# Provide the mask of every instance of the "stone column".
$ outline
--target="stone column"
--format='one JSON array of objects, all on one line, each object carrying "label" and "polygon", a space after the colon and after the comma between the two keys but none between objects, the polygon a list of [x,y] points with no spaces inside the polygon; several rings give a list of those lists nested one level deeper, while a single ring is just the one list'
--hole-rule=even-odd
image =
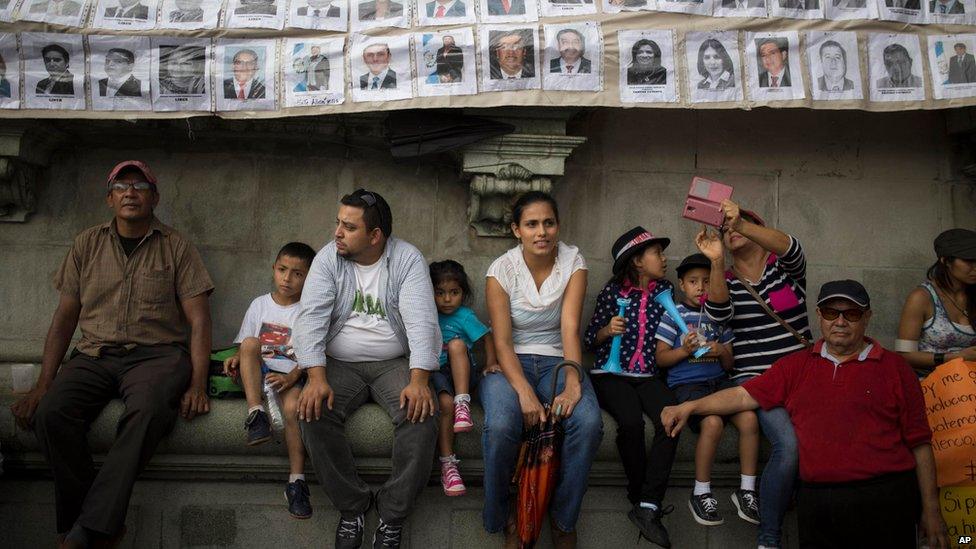
[{"label": "stone column", "polygon": [[36,121],[29,124],[15,121],[7,121],[0,129],[0,222],[26,222],[29,215],[36,210],[35,184],[40,170],[48,165],[52,151],[62,140],[62,134]]}]

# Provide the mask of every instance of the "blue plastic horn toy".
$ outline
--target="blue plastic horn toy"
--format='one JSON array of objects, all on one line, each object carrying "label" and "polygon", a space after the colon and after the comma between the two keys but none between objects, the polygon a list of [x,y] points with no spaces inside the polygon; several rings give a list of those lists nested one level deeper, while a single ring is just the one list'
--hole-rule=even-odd
[{"label": "blue plastic horn toy", "polygon": [[[667,313],[675,323],[683,335],[689,334],[689,328],[680,315],[673,300],[672,292],[671,288],[661,292],[654,297],[654,301],[664,307]],[[701,347],[692,355],[696,358],[700,358],[709,352],[708,347]]]},{"label": "blue plastic horn toy", "polygon": [[[620,361],[622,338],[622,334],[613,336],[610,353],[606,363],[600,369],[612,373],[622,373],[622,369]],[[631,301],[629,298],[617,298],[618,310],[618,316],[623,316],[627,307]]]}]

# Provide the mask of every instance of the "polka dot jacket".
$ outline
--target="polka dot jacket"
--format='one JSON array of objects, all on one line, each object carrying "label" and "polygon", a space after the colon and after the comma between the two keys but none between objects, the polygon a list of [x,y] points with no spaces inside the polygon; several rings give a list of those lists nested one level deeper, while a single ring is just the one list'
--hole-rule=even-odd
[{"label": "polka dot jacket", "polygon": [[673,287],[673,283],[664,279],[649,282],[648,287],[643,289],[632,285],[626,279],[623,284],[613,281],[608,282],[598,296],[595,309],[584,336],[584,344],[587,349],[596,354],[596,360],[592,374],[607,374],[600,367],[606,363],[609,356],[613,338],[609,338],[601,345],[597,343],[597,332],[609,323],[610,319],[618,314],[619,308],[616,300],[621,297],[631,299],[630,303],[625,310],[626,330],[622,337],[621,348],[621,365],[623,375],[645,377],[657,376],[655,333],[659,322],[665,310],[652,299],[658,294]]}]

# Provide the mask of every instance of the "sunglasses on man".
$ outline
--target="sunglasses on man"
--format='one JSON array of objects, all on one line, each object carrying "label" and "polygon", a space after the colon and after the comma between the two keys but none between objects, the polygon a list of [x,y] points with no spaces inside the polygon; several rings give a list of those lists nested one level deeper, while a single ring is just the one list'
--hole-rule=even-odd
[{"label": "sunglasses on man", "polygon": [[126,192],[130,189],[134,189],[137,191],[146,191],[155,189],[155,185],[149,182],[141,181],[136,182],[114,182],[110,187],[112,191],[122,192]]},{"label": "sunglasses on man", "polygon": [[819,308],[821,317],[828,321],[835,321],[839,316],[843,315],[844,319],[849,322],[857,322],[862,319],[866,311],[865,309],[856,308],[848,309],[842,311],[834,308]]}]

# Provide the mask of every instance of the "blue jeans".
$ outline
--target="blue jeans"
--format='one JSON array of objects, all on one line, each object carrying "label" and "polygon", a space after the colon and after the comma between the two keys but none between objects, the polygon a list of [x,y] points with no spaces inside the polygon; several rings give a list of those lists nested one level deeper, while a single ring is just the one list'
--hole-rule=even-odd
[{"label": "blue jeans", "polygon": [[[787,411],[783,408],[775,408],[771,410],[756,409],[756,413],[763,433],[772,445],[769,459],[762,473],[760,484],[760,522],[757,542],[761,545],[773,547],[781,547],[782,523],[792,496],[798,472],[798,447],[794,429]],[[733,380],[740,385],[751,378]]]},{"label": "blue jeans", "polygon": [[[502,373],[492,373],[484,377],[479,384],[479,394],[485,413],[483,440],[485,501],[483,513],[484,528],[492,533],[504,530],[509,515],[510,485],[523,432],[523,418],[518,396]],[[561,453],[562,461],[555,490],[550,505],[550,515],[558,529],[565,532],[574,531],[587,485],[590,467],[602,437],[602,420],[599,406],[589,377],[583,376],[581,390],[581,398],[571,416],[563,421],[565,432]],[[525,377],[543,404],[551,401],[551,388],[553,368],[563,360],[559,357],[532,355],[518,355]],[[566,370],[562,369],[559,375],[557,394],[563,390]]]}]

